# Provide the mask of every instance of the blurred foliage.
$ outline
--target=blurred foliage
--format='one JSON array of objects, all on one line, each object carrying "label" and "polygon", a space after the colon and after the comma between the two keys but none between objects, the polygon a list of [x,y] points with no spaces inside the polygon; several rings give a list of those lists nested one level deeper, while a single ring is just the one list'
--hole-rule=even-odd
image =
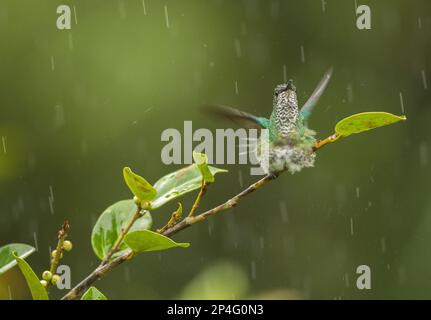
[{"label": "blurred foliage", "polygon": [[[431,242],[430,163],[430,110],[431,1],[357,1],[372,6],[372,30],[357,30],[354,1],[327,0],[323,11],[322,1],[267,0],[222,1],[91,0],[59,1],[1,0],[0,5],[0,37],[4,40],[0,56],[0,246],[11,242],[30,243],[39,249],[28,260],[38,275],[49,263],[49,248],[55,245],[57,229],[66,217],[71,223],[70,237],[76,248],[63,260],[72,268],[72,283],[77,283],[98,263],[90,244],[91,230],[101,212],[113,202],[131,197],[122,179],[122,168],[129,165],[151,182],[178,167],[163,165],[159,155],[163,144],[159,139],[165,128],[183,129],[183,120],[192,120],[194,128],[208,127],[212,129],[230,126],[200,114],[198,106],[207,103],[224,103],[261,116],[270,114],[273,88],[287,78],[295,79],[300,103],[304,103],[328,66],[334,65],[334,76],[309,122],[320,138],[330,135],[336,121],[354,113],[375,110],[408,115],[408,122],[355,136],[319,151],[315,167],[295,175],[284,175],[227,213],[178,234],[174,241],[194,243],[188,250],[175,250],[145,255],[116,270],[96,286],[111,299],[128,298],[175,298],[207,266],[223,258],[241,267],[251,294],[276,290],[291,290],[304,298],[430,298],[431,253],[427,246]],[[228,165],[230,175],[221,175],[200,206],[201,210],[218,204],[257,178],[248,176],[249,167]],[[0,298],[30,298],[25,282],[15,267],[0,277]],[[56,30],[56,6],[69,3],[76,10],[71,31]],[[372,290],[356,290],[356,266],[368,264],[372,271]],[[177,206],[174,202],[153,216],[155,228],[162,226]],[[184,209],[191,206],[194,197],[191,193],[183,203]]]}]

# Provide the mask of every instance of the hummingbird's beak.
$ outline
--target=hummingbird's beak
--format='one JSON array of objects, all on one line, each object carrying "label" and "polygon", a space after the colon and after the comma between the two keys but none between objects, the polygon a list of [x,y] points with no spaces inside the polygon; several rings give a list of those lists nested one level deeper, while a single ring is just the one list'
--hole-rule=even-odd
[{"label": "hummingbird's beak", "polygon": [[296,92],[296,87],[295,87],[292,79],[288,80],[288,81],[286,85],[286,90],[291,90]]}]

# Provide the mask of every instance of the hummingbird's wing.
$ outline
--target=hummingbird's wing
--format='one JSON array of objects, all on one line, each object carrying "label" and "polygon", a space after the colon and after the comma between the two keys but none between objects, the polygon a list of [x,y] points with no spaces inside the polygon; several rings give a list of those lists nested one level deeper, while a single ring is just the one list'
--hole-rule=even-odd
[{"label": "hummingbird's wing", "polygon": [[212,115],[226,119],[228,119],[234,122],[238,125],[245,128],[252,128],[257,129],[268,128],[269,120],[263,117],[257,117],[253,115],[243,111],[241,111],[232,107],[220,105],[207,105],[203,106],[203,110]]},{"label": "hummingbird's wing", "polygon": [[333,67],[332,67],[328,69],[319,83],[309,98],[305,103],[301,109],[301,114],[303,119],[305,120],[310,116],[313,109],[316,104],[323,93],[332,75],[333,69]]}]

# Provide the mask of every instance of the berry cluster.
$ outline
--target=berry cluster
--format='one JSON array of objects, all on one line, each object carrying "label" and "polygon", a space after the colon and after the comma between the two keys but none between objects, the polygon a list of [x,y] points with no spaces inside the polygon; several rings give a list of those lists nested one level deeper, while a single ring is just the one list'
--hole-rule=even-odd
[{"label": "berry cluster", "polygon": [[[56,274],[52,274],[52,272],[48,270],[47,270],[42,273],[42,280],[40,280],[41,284],[45,287],[48,287],[49,284],[55,285],[59,282],[61,278],[60,275]],[[72,250],[73,246],[71,241],[65,240],[62,246],[61,251],[67,251],[67,252]],[[52,259],[54,259],[57,255],[57,250],[53,250],[51,254]],[[59,260],[63,258],[63,252],[60,252]]]}]

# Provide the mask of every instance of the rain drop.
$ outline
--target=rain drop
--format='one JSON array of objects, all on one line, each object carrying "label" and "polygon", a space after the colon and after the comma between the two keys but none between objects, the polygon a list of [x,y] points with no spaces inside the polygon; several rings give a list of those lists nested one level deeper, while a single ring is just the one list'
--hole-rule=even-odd
[{"label": "rain drop", "polygon": [[420,166],[425,167],[428,163],[428,148],[426,142],[422,142],[419,147],[419,160]]},{"label": "rain drop", "polygon": [[405,114],[404,104],[402,92],[399,93],[401,108],[402,114]]},{"label": "rain drop", "polygon": [[169,21],[168,10],[167,5],[164,6],[165,18],[166,26],[169,30],[170,26]]},{"label": "rain drop", "polygon": [[427,80],[425,70],[422,70],[421,72],[423,84],[425,90],[427,90],[428,86],[427,85]]},{"label": "rain drop", "polygon": [[34,242],[36,251],[38,251],[38,243],[37,236],[36,232],[33,232]]}]

